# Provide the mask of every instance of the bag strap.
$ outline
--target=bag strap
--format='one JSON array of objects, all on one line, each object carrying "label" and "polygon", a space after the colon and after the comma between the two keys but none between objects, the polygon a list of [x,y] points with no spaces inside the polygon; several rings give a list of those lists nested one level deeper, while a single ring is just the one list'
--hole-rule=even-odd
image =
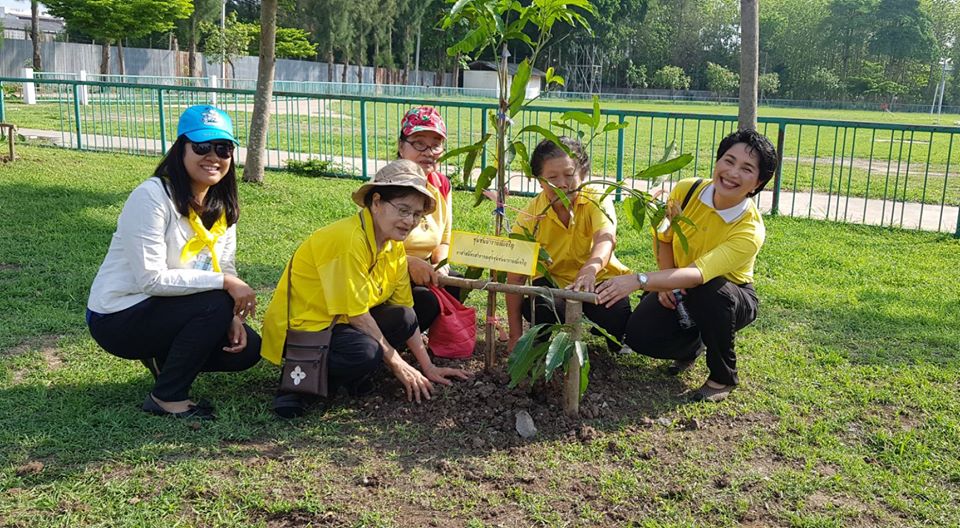
[{"label": "bag strap", "polygon": [[681,212],[685,210],[685,209],[692,197],[694,193],[698,188],[704,181],[702,178],[698,178],[693,184],[687,193],[682,203],[681,208]]},{"label": "bag strap", "polygon": [[[292,291],[292,262],[294,257],[292,255],[287,267],[287,290],[286,299],[287,303],[286,312],[287,330],[291,330],[290,319],[291,293]],[[339,314],[334,316],[329,327],[331,330],[337,322],[340,316]]]}]

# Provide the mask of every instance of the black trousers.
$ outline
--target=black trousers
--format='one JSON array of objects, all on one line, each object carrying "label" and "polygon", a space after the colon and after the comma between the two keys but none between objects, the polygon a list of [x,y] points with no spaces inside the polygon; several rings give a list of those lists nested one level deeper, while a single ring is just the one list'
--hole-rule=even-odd
[{"label": "black trousers", "polygon": [[[427,287],[415,285],[411,281],[412,294],[414,302],[414,307],[421,332],[427,331],[439,314],[440,310],[439,302],[431,290]],[[459,299],[461,288],[454,286],[444,286],[443,288],[454,297]],[[461,277],[463,276],[456,272],[451,270],[450,276]]]},{"label": "black trousers", "polygon": [[[611,308],[584,302],[582,306],[584,315],[618,340],[622,339],[625,331],[627,321],[631,314],[631,309],[628,298],[623,298]],[[560,299],[552,300],[539,296],[533,296],[535,322],[531,320],[531,304],[530,297],[524,296],[521,308],[523,318],[535,325],[545,323],[549,324],[565,322],[565,312],[566,302]],[[532,286],[549,287],[556,287],[543,276],[533,281]],[[614,350],[618,347],[614,342],[607,340],[608,349]]]},{"label": "black trousers", "polygon": [[[347,324],[337,324],[333,329],[328,365],[328,385],[329,393],[332,397],[341,386],[353,397],[369,393],[374,387],[374,380],[383,367],[383,351],[378,342],[370,336]],[[370,309],[369,313],[374,319],[389,344],[398,350],[403,348],[405,343],[414,333],[417,328],[417,320],[413,308],[389,304],[382,304]]]},{"label": "black trousers", "polygon": [[243,371],[259,362],[261,337],[248,326],[244,325],[247,335],[247,347],[238,353],[225,352],[222,348],[228,345],[227,333],[232,322],[234,301],[224,290],[216,290],[189,295],[169,297],[152,297],[122,311],[110,314],[94,314],[90,317],[89,330],[95,341],[110,354],[126,359],[156,359],[161,368],[152,392],[155,397],[164,401],[179,401],[189,399],[188,393],[199,372]]},{"label": "black trousers", "polygon": [[735,347],[736,332],[753,322],[757,318],[758,300],[752,284],[737,285],[719,276],[699,287],[688,289],[684,302],[696,326],[689,330],[682,329],[677,322],[676,312],[661,305],[656,294],[645,295],[629,319],[626,334],[626,344],[636,352],[658,359],[687,360],[694,358],[701,345],[705,345],[707,365],[710,371],[709,380],[726,385],[737,385],[738,381]]}]

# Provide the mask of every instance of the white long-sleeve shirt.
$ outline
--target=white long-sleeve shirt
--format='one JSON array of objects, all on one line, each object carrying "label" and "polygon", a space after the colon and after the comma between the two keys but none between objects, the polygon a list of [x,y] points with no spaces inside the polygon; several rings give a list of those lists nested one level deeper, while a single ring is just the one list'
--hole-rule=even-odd
[{"label": "white long-sleeve shirt", "polygon": [[92,284],[87,306],[91,311],[102,314],[114,313],[130,307],[152,296],[180,296],[223,288],[224,274],[236,275],[235,264],[236,236],[235,225],[230,226],[214,245],[222,272],[209,271],[210,252],[206,248],[197,256],[184,262],[180,259],[182,249],[195,234],[186,217],[178,213],[172,199],[165,193],[163,180],[154,176],[143,182],[129,195],[121,213],[106,256]]}]

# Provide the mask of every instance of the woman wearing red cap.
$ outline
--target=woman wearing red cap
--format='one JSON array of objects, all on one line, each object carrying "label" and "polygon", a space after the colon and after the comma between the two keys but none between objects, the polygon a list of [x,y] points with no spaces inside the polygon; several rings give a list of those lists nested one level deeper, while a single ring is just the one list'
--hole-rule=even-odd
[{"label": "woman wearing red cap", "polygon": [[[401,122],[398,144],[398,157],[417,163],[427,176],[428,186],[437,203],[436,209],[414,228],[404,242],[408,261],[408,268],[413,287],[414,307],[421,331],[428,329],[439,314],[439,302],[428,286],[438,285],[438,276],[451,273],[447,264],[435,270],[435,266],[447,258],[452,227],[452,207],[451,184],[448,178],[440,172],[437,161],[445,151],[446,126],[438,111],[430,106],[411,108],[404,116]],[[446,287],[455,297],[459,297],[459,288]]]},{"label": "woman wearing red cap", "polygon": [[238,193],[233,155],[237,142],[229,115],[212,106],[200,105],[187,108],[179,119],[177,139],[150,178],[138,186],[126,200],[107,254],[92,284],[87,306],[87,320],[92,337],[106,351],[121,358],[141,360],[156,379],[141,408],[153,414],[200,419],[214,419],[213,409],[207,402],[190,400],[188,393],[199,372],[245,370],[259,361],[261,339],[243,320],[255,312],[256,293],[237,276],[235,264],[236,240],[235,226],[239,217]]}]

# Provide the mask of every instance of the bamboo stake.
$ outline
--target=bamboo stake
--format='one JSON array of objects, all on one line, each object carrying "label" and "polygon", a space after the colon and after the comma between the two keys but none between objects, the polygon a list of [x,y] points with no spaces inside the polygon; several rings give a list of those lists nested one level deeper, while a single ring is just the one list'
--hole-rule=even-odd
[{"label": "bamboo stake", "polygon": [[[563,404],[564,413],[569,417],[575,418],[579,416],[580,376],[581,364],[578,356],[575,352],[570,354],[567,364],[567,377],[564,385]],[[571,339],[575,342],[581,339],[582,330],[581,325],[582,303],[575,301],[567,300],[565,313],[566,317],[566,322],[571,328]]]},{"label": "bamboo stake", "polygon": [[596,293],[518,284],[508,284],[479,279],[470,279],[440,275],[439,280],[440,285],[447,285],[476,290],[525,295],[541,295],[565,300],[598,304]]}]

